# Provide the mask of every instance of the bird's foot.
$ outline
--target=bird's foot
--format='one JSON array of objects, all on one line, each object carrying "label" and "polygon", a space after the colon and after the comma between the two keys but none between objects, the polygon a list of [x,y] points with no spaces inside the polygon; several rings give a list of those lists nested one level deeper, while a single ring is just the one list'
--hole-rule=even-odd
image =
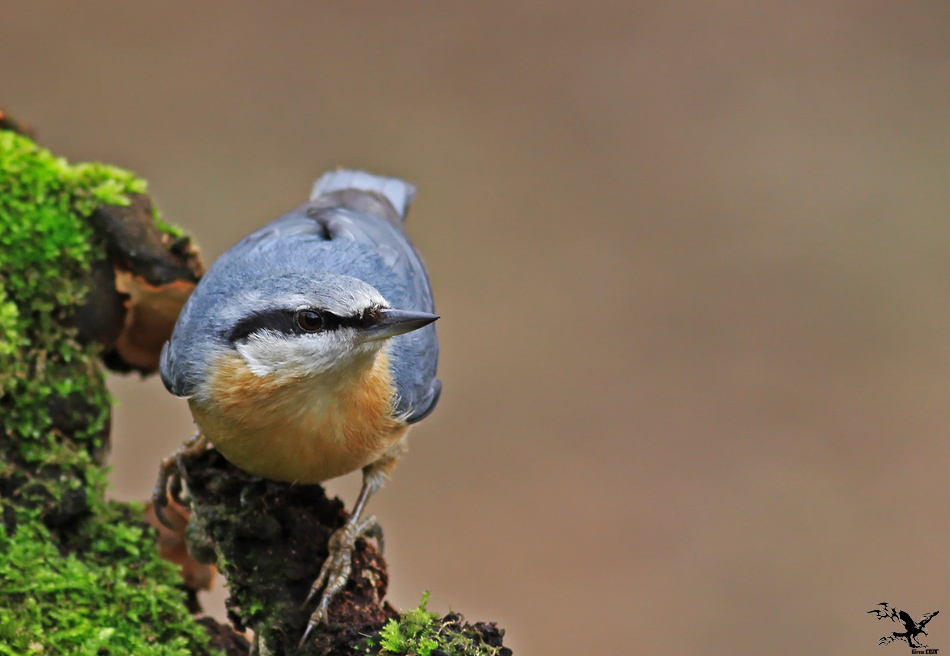
[{"label": "bird's foot", "polygon": [[153,506],[156,516],[161,523],[170,529],[177,530],[182,528],[167,516],[166,511],[170,500],[181,506],[188,506],[188,502],[182,497],[183,458],[196,456],[205,451],[208,445],[207,439],[199,433],[181,445],[172,455],[167,458],[163,459],[152,497]]},{"label": "bird's foot", "polygon": [[352,518],[332,535],[328,543],[329,554],[303,605],[307,605],[322,588],[323,592],[316,609],[311,616],[304,634],[297,648],[302,648],[312,630],[322,622],[326,622],[328,607],[333,599],[346,585],[352,571],[352,554],[358,537],[375,537],[381,554],[384,546],[382,530],[374,515],[357,522]]}]

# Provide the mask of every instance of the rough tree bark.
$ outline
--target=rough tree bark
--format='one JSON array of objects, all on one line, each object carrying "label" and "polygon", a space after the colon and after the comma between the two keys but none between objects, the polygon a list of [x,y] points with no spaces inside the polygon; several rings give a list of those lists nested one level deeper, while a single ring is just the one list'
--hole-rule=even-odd
[{"label": "rough tree bark", "polygon": [[[194,595],[182,587],[180,574],[159,556],[155,531],[143,520],[143,505],[106,502],[104,461],[108,451],[110,400],[104,381],[104,368],[147,375],[156,371],[160,349],[203,269],[198,254],[185,233],[159,219],[146,193],[144,181],[123,170],[100,164],[70,165],[36,145],[28,128],[0,111],[0,473],[0,655],[61,654],[178,656],[247,655],[251,645],[230,627],[193,617]],[[384,600],[388,579],[385,562],[371,543],[358,542],[350,584],[330,606],[330,620],[299,653],[295,647],[310,614],[300,606],[327,553],[327,539],[347,518],[341,501],[328,499],[320,486],[291,486],[249,476],[212,449],[179,462],[193,506],[185,533],[191,554],[201,562],[215,563],[230,582],[229,616],[236,629],[253,628],[259,654],[388,654],[508,656],[501,630],[492,623],[468,624],[456,613],[441,618],[421,607],[401,615]]]}]

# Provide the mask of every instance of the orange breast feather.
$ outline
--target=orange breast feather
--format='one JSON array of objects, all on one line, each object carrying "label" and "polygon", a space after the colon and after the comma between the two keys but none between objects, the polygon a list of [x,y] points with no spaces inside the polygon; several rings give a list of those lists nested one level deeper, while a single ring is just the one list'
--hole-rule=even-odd
[{"label": "orange breast feather", "polygon": [[284,482],[316,483],[346,474],[373,462],[404,436],[409,426],[393,418],[394,390],[387,354],[382,350],[364,371],[345,377],[289,377],[276,375],[256,376],[237,353],[230,353],[221,357],[214,368],[216,373],[210,384],[210,402],[189,401],[195,420],[202,432],[232,463],[253,474]]}]

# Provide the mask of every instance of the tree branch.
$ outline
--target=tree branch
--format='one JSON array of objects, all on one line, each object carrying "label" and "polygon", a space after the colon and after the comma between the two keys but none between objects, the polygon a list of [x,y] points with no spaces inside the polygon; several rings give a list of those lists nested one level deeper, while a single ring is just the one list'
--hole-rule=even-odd
[{"label": "tree branch", "polygon": [[[154,530],[143,521],[143,505],[106,502],[104,461],[109,441],[110,398],[104,384],[104,368],[152,374],[181,308],[204,269],[186,234],[156,217],[142,180],[127,171],[100,164],[69,165],[32,142],[24,125],[0,111],[0,457],[0,654],[203,656],[222,650],[230,656],[245,656],[250,646],[241,636],[207,618],[195,621],[175,569],[159,557]],[[179,463],[193,509],[186,533],[190,553],[200,561],[215,563],[230,581],[229,617],[238,629],[254,628],[259,656],[371,654],[434,656],[509,656],[495,624],[468,624],[457,613],[441,618],[421,606],[401,616],[384,600],[388,582],[385,561],[365,539],[357,542],[349,584],[330,606],[330,624],[318,630],[300,653],[295,649],[312,610],[301,605],[327,554],[327,539],[348,517],[340,500],[328,500],[320,486],[288,485],[249,476],[210,448]]]}]

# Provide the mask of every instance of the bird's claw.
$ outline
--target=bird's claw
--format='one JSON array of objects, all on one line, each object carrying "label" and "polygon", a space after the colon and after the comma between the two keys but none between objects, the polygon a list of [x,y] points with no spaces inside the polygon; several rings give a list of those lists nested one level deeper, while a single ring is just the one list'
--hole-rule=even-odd
[{"label": "bird's claw", "polygon": [[357,522],[350,520],[330,537],[328,544],[329,553],[303,605],[309,604],[316,594],[323,590],[320,600],[315,611],[312,613],[306,629],[298,645],[298,649],[303,647],[312,630],[322,622],[327,622],[329,605],[333,599],[346,585],[352,571],[352,555],[357,537],[376,537],[381,553],[383,546],[383,532],[374,515]]},{"label": "bird's claw", "polygon": [[374,516],[371,515],[372,525],[362,532],[361,536],[368,538],[374,538],[377,543],[377,550],[380,556],[384,554],[385,544],[384,536],[382,526],[376,521]]},{"label": "bird's claw", "polygon": [[186,476],[184,458],[197,455],[207,448],[207,440],[199,434],[194,436],[182,445],[174,454],[162,460],[158,476],[152,497],[153,508],[159,521],[171,530],[181,529],[167,516],[166,511],[170,500],[181,506],[187,506],[188,502],[182,497],[183,487],[182,481]]},{"label": "bird's claw", "polygon": [[176,458],[172,457],[163,459],[152,495],[152,502],[155,515],[162,524],[172,530],[178,529],[166,514],[170,496],[175,497],[176,493],[180,493],[181,486],[180,475],[175,466],[177,462]]}]

